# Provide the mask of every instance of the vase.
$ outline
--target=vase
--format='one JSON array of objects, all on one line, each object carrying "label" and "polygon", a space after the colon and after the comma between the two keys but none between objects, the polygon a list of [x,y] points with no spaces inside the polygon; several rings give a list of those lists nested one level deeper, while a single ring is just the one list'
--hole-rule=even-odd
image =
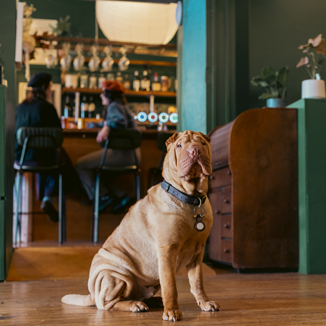
[{"label": "vase", "polygon": [[302,98],[325,98],[325,84],[324,80],[308,79],[309,80],[304,80],[302,83]]},{"label": "vase", "polygon": [[267,99],[266,103],[266,107],[271,108],[283,107],[284,109],[285,105],[285,100],[280,98],[271,98]]}]

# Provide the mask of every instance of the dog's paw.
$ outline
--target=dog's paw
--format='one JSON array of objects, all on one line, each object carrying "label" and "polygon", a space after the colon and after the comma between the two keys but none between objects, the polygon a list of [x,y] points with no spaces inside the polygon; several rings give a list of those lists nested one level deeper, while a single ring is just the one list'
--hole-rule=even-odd
[{"label": "dog's paw", "polygon": [[164,310],[163,316],[163,320],[170,321],[177,321],[182,319],[182,312],[180,310],[172,309],[166,309],[168,310]]},{"label": "dog's paw", "polygon": [[197,301],[199,307],[200,307],[202,311],[220,311],[220,308],[219,304],[214,301],[207,301],[205,302],[201,301]]},{"label": "dog's paw", "polygon": [[133,312],[140,312],[149,310],[148,306],[143,302],[139,301],[136,301],[132,302],[130,306],[130,310]]}]

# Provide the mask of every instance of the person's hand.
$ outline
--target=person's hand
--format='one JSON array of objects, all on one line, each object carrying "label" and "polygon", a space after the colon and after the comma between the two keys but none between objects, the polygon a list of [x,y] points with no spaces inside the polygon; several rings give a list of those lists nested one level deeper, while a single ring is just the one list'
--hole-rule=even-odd
[{"label": "person's hand", "polygon": [[110,129],[108,126],[104,126],[100,131],[97,136],[96,141],[99,143],[106,141],[108,138],[109,133]]}]

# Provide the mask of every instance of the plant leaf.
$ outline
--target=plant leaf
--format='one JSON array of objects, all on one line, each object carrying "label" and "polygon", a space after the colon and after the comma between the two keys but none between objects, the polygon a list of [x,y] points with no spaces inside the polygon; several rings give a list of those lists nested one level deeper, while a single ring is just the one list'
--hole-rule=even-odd
[{"label": "plant leaf", "polygon": [[263,68],[261,72],[261,77],[266,80],[267,79],[271,79],[276,77],[276,75],[275,70],[271,67],[268,66],[268,67]]},{"label": "plant leaf", "polygon": [[282,67],[278,72],[277,76],[277,80],[282,87],[283,85],[283,87],[287,85],[288,77],[289,73],[289,69],[286,67]]},{"label": "plant leaf", "polygon": [[260,99],[264,99],[262,100],[272,98],[276,97],[268,93],[264,93],[260,95],[259,98]]}]

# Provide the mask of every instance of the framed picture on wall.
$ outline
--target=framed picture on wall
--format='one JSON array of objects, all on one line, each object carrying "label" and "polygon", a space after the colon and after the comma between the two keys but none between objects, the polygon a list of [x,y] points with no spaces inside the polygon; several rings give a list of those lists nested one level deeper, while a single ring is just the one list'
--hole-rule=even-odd
[{"label": "framed picture on wall", "polygon": [[[61,117],[61,84],[52,84],[52,91],[51,102],[54,106],[55,107],[59,118]],[[30,87],[27,87],[27,83],[26,82],[23,82],[19,83],[19,103],[21,103],[27,96],[31,89]]]}]

